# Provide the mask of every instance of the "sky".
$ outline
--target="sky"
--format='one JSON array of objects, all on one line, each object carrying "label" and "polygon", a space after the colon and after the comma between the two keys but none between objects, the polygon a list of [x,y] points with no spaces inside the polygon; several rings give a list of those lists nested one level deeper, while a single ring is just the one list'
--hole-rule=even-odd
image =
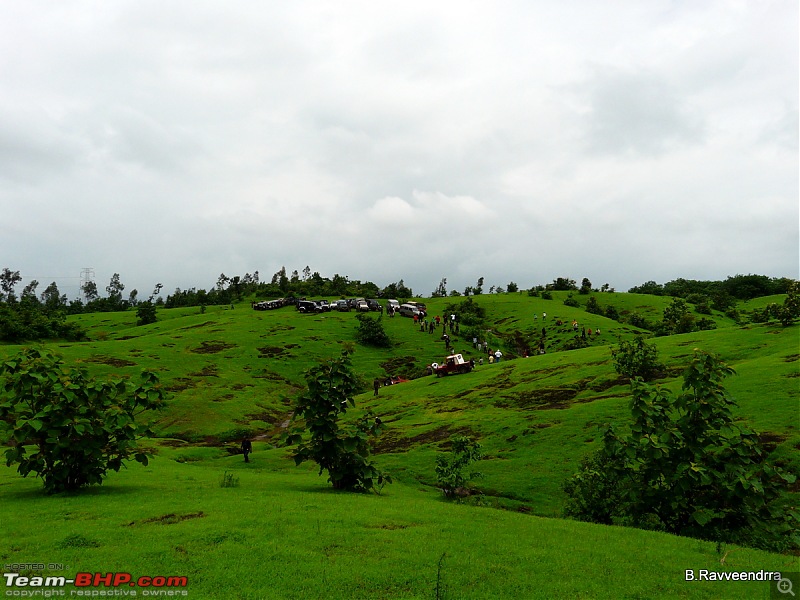
[{"label": "sky", "polygon": [[460,290],[484,277],[486,289],[515,281],[522,289],[563,277],[624,290],[649,280],[664,282],[679,278],[717,280],[739,273],[798,278],[800,246],[798,135],[798,4],[796,0],[583,0],[394,2],[144,1],[140,0],[0,3],[0,264],[39,282],[39,293],[53,280],[71,299],[78,297],[82,269],[91,268],[101,293],[115,272],[126,287],[146,296],[158,282],[165,290],[213,287],[218,277],[257,272],[267,281],[280,269],[338,274],[384,286],[401,279],[419,295],[429,295],[445,277],[448,290]]}]

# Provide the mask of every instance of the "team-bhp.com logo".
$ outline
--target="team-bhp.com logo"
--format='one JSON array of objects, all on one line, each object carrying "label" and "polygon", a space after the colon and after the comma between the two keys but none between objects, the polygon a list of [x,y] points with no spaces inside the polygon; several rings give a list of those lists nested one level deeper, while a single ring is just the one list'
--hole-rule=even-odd
[{"label": "team-bhp.com logo", "polygon": [[[3,573],[7,590],[5,595],[23,597],[43,594],[33,592],[32,588],[36,589],[47,588],[61,588],[72,584],[76,589],[68,591],[70,596],[98,596],[103,595],[136,596],[138,591],[125,588],[139,588],[138,593],[143,596],[188,596],[188,591],[174,588],[187,588],[188,578],[184,576],[143,576],[135,578],[129,573],[124,572],[114,573],[99,573],[79,572],[72,579],[61,576],[29,576],[16,573]],[[109,591],[102,593],[97,588],[122,588],[113,594]],[[62,588],[61,593],[56,595],[66,595]]]}]

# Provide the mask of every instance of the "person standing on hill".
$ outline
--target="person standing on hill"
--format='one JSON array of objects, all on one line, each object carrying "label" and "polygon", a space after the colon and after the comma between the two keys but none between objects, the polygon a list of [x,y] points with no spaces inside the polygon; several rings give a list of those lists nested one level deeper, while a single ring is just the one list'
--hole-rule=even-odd
[{"label": "person standing on hill", "polygon": [[249,463],[249,455],[252,451],[252,444],[249,438],[245,437],[241,443],[241,449],[244,456],[244,462]]},{"label": "person standing on hill", "polygon": [[374,396],[376,398],[379,394],[380,382],[378,378],[375,378],[373,382]]}]

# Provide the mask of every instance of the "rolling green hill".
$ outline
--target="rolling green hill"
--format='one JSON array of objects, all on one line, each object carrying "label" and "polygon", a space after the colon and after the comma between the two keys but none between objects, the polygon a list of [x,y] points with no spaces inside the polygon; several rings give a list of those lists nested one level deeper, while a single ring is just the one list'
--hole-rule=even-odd
[{"label": "rolling green hill", "polygon": [[[290,308],[257,313],[246,306],[159,310],[156,324],[137,327],[134,312],[72,316],[87,327],[91,342],[55,344],[68,361],[80,363],[92,373],[134,374],[145,367],[156,370],[173,396],[157,422],[159,456],[146,468],[135,465],[81,495],[44,498],[35,479],[22,479],[11,469],[0,469],[0,537],[14,541],[2,560],[63,562],[77,569],[189,575],[191,598],[435,598],[438,571],[441,598],[768,597],[767,583],[684,582],[685,569],[740,570],[800,570],[796,558],[731,547],[717,551],[712,544],[643,531],[595,526],[546,517],[559,517],[564,500],[561,484],[599,441],[599,425],[626,422],[629,386],[612,368],[610,346],[637,333],[636,328],[562,305],[565,293],[556,292],[552,301],[516,293],[474,297],[487,313],[485,339],[512,360],[480,365],[470,374],[443,378],[423,377],[381,389],[376,399],[370,390],[356,399],[358,409],[372,409],[389,427],[375,445],[376,462],[396,478],[380,497],[334,493],[312,468],[295,468],[283,448],[276,447],[307,368],[354,342],[357,322],[353,313],[300,314]],[[676,387],[695,347],[720,354],[739,373],[725,382],[738,404],[737,416],[759,432],[776,460],[795,473],[800,473],[798,417],[799,326],[739,325],[715,312],[716,330],[653,339],[669,374],[660,384]],[[394,345],[388,351],[358,346],[352,360],[367,389],[372,378],[417,373],[446,354],[439,332],[421,332],[411,320],[398,316],[381,320]],[[486,454],[474,486],[482,492],[461,504],[444,503],[435,487],[434,460],[455,433],[479,439]],[[651,295],[597,294],[598,303],[657,320],[671,299]],[[254,461],[246,466],[233,452],[244,431],[256,435]],[[556,352],[575,338],[571,320],[602,334],[589,336],[587,348]],[[548,353],[522,358],[527,342],[538,339],[544,326]],[[480,360],[470,340],[453,334],[455,351]],[[426,299],[430,315],[444,315],[445,307],[458,298]],[[226,469],[240,479],[238,488],[221,488],[218,484]],[[0,346],[0,358],[16,352],[17,346]],[[797,485],[786,496],[797,499]]]}]

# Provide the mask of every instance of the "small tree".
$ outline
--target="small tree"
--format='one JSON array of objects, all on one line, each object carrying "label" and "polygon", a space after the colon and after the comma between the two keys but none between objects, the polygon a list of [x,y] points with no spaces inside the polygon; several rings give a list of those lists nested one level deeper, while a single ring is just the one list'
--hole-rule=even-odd
[{"label": "small tree", "polygon": [[483,476],[478,472],[471,472],[465,475],[464,471],[474,462],[479,461],[483,457],[480,444],[465,436],[459,436],[452,439],[451,455],[439,455],[436,459],[436,469],[437,481],[445,497],[450,498],[457,495],[465,486],[470,479]]},{"label": "small tree", "polygon": [[362,344],[379,347],[386,348],[391,346],[391,341],[383,326],[381,317],[374,319],[362,313],[357,313],[356,318],[359,322],[358,328],[356,334],[356,340]]},{"label": "small tree", "polygon": [[150,300],[137,304],[137,326],[145,325],[157,322],[156,307]]},{"label": "small tree", "polygon": [[[47,493],[75,490],[85,485],[100,484],[109,470],[119,471],[126,460],[132,459],[146,465],[150,453],[138,446],[138,439],[152,435],[150,428],[135,421],[145,411],[160,409],[164,404],[165,395],[155,374],[144,370],[136,384],[117,378],[102,381],[89,378],[85,370],[66,367],[61,358],[47,350],[28,348],[4,362],[0,367],[0,419],[11,428],[12,446],[5,453],[7,467],[18,462],[18,472],[24,477],[33,472],[42,478]],[[29,454],[26,446],[36,446],[35,452]]]},{"label": "small tree", "polygon": [[725,542],[739,543],[778,550],[799,545],[797,516],[779,506],[781,492],[796,479],[768,462],[755,432],[735,422],[731,410],[735,403],[727,396],[721,381],[735,372],[717,357],[696,350],[693,361],[684,374],[683,390],[675,396],[668,390],[651,386],[637,378],[631,382],[632,394],[630,435],[622,436],[609,427],[605,431],[603,447],[564,487],[568,494],[567,514],[583,520],[606,522],[614,518],[640,527],[660,529],[671,533]]},{"label": "small tree", "polygon": [[[386,483],[391,483],[391,478],[377,469],[369,460],[369,436],[378,436],[382,429],[382,422],[368,413],[359,419],[355,424],[345,428],[339,427],[339,418],[347,412],[348,406],[355,407],[353,397],[358,391],[358,380],[352,370],[348,352],[344,351],[339,358],[330,359],[306,371],[307,392],[300,396],[295,404],[293,421],[304,421],[293,427],[284,440],[286,445],[299,444],[292,455],[297,466],[309,459],[319,464],[319,474],[328,471],[328,479],[334,488],[352,491],[367,491],[380,488]],[[303,432],[307,429],[310,434],[310,441],[304,441]]]},{"label": "small tree", "polygon": [[636,335],[634,341],[620,341],[618,348],[611,350],[615,369],[618,373],[631,379],[639,377],[647,381],[654,379],[664,371],[665,366],[658,361],[658,350],[655,345],[646,343],[642,335]]}]

